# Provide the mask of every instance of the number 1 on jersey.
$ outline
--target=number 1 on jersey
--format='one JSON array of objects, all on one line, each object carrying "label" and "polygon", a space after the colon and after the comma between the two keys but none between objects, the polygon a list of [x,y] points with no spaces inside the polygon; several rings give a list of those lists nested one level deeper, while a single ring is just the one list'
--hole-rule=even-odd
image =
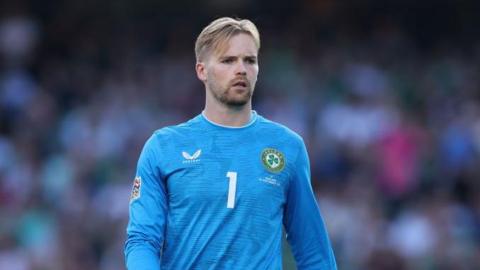
[{"label": "number 1 on jersey", "polygon": [[227,204],[227,208],[234,208],[235,202],[236,187],[237,177],[237,172],[233,172],[229,171],[226,176],[229,178],[229,186]]}]

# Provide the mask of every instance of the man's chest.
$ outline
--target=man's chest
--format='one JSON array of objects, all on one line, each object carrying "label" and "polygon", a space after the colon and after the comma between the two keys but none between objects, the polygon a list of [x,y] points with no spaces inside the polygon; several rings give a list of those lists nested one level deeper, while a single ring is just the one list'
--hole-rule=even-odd
[{"label": "man's chest", "polygon": [[277,206],[282,205],[284,201],[289,179],[288,158],[287,154],[281,146],[255,142],[246,143],[206,143],[198,142],[192,146],[178,147],[169,159],[169,165],[166,171],[166,179],[169,202],[172,207],[199,206],[207,206],[230,209],[253,205],[260,201],[265,200]]}]

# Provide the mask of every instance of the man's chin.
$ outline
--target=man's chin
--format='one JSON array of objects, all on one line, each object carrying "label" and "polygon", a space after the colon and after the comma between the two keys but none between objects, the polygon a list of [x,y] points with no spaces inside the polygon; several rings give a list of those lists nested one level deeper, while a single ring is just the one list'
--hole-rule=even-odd
[{"label": "man's chin", "polygon": [[225,102],[226,105],[232,107],[242,107],[249,103],[247,102],[250,100],[229,100]]},{"label": "man's chin", "polygon": [[251,99],[251,95],[249,92],[241,95],[233,96],[232,98],[232,96],[224,98],[223,103],[227,105],[227,106],[238,107],[244,106],[248,104]]}]

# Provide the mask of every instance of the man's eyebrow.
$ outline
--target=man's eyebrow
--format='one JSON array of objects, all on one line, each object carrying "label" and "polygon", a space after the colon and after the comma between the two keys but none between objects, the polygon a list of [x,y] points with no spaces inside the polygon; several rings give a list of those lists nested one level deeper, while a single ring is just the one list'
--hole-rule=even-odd
[{"label": "man's eyebrow", "polygon": [[224,56],[219,56],[219,58],[218,59],[222,61],[223,60],[232,60],[240,58],[243,59],[252,60],[256,61],[257,60],[257,56],[255,55],[235,56],[237,55],[222,55]]},{"label": "man's eyebrow", "polygon": [[233,58],[237,58],[237,56],[229,55],[225,55],[218,57],[221,59]]}]

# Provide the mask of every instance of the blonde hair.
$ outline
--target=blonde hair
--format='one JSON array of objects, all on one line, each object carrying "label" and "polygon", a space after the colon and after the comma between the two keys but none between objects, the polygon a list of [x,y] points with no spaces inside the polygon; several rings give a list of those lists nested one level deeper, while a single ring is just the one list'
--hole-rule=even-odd
[{"label": "blonde hair", "polygon": [[234,36],[240,33],[249,34],[253,39],[258,50],[260,47],[260,39],[258,30],[254,23],[246,19],[235,19],[228,17],[223,17],[213,21],[209,25],[204,28],[197,38],[195,45],[195,53],[197,62],[202,61],[206,54],[217,50],[227,41]]}]

